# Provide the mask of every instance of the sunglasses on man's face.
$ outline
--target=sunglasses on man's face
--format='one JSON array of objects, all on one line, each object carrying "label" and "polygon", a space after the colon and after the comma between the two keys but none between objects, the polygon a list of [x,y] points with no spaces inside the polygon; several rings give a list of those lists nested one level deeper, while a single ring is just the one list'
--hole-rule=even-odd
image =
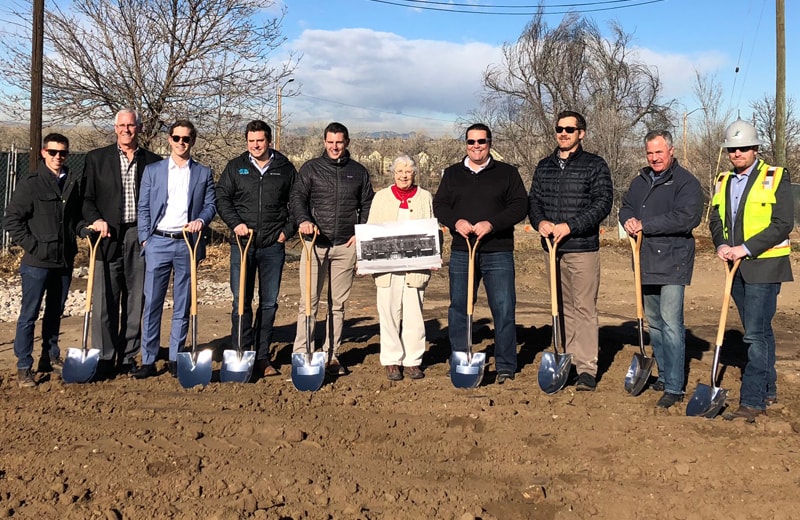
[{"label": "sunglasses on man's face", "polygon": [[51,157],[55,157],[57,155],[63,158],[67,157],[67,156],[69,152],[66,150],[61,150],[45,149],[46,153]]},{"label": "sunglasses on man's face", "polygon": [[754,150],[756,150],[756,146],[743,146],[739,147],[727,147],[727,152],[730,153],[735,153],[737,150],[743,153]]},{"label": "sunglasses on man's face", "polygon": [[483,145],[489,142],[489,139],[483,138],[479,139],[467,139],[466,142],[469,145],[473,145],[477,144],[479,145]]},{"label": "sunglasses on man's face", "polygon": [[569,126],[563,127],[565,126],[556,126],[555,129],[556,133],[559,134],[563,132],[565,132],[568,134],[572,134],[579,130],[578,128]]},{"label": "sunglasses on man's face", "polygon": [[192,138],[189,136],[184,136],[172,135],[171,137],[172,141],[176,143],[181,142],[187,144],[191,143]]}]

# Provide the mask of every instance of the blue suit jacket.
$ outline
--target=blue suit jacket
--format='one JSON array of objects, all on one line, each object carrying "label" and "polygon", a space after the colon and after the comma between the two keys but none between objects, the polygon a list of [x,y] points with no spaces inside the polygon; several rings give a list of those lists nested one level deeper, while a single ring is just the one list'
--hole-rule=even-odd
[{"label": "blue suit jacket", "polygon": [[[168,170],[169,158],[146,166],[142,177],[138,207],[138,238],[140,243],[147,241],[165,214],[168,195]],[[215,190],[212,173],[210,168],[190,159],[189,203],[188,214],[190,220],[201,219],[207,227],[216,213]],[[198,261],[204,258],[205,254],[204,240],[198,247],[197,254]]]}]

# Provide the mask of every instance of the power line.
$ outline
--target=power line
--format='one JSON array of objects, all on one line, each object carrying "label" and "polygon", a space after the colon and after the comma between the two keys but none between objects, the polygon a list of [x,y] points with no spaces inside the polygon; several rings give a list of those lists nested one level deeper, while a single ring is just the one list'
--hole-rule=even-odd
[{"label": "power line", "polygon": [[[589,2],[570,4],[555,4],[551,6],[522,6],[488,5],[483,6],[442,2],[436,2],[425,0],[403,0],[407,2],[415,2],[422,5],[416,5],[412,3],[400,3],[400,1],[378,0],[367,0],[372,2],[415,9],[454,13],[489,15],[531,16],[539,13],[547,15],[564,14],[575,12],[585,13],[615,10],[662,2],[665,0],[609,0],[598,2]],[[623,5],[574,10],[556,11],[544,11],[549,7],[561,7],[586,5],[591,6],[618,2],[627,2]],[[502,8],[536,8],[536,11],[528,12],[485,11],[485,9]],[[471,9],[454,9],[442,7],[433,7],[430,5],[447,5],[468,7]],[[483,11],[477,9],[484,9]]]},{"label": "power line", "polygon": [[446,119],[415,115],[392,111],[345,103],[333,100],[321,98],[305,94],[299,93],[296,96],[338,105],[370,111],[378,113],[382,113],[391,115],[417,119],[421,119],[440,122],[455,123],[455,119]]}]

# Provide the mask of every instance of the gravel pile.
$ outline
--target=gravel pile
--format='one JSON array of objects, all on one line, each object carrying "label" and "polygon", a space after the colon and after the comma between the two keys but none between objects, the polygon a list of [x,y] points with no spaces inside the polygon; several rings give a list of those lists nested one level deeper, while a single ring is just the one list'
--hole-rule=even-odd
[{"label": "gravel pile", "polygon": [[[21,287],[19,275],[15,275],[9,278],[0,279],[0,322],[16,322],[19,315],[21,296]],[[213,282],[200,279],[198,283],[198,305],[215,304],[232,301],[232,296],[228,283],[222,282]],[[64,316],[84,316],[86,301],[86,291],[83,289],[70,291],[65,307]],[[74,270],[73,279],[86,279],[88,272],[88,268],[82,267]],[[165,309],[171,309],[173,304],[170,286],[165,303]]]}]

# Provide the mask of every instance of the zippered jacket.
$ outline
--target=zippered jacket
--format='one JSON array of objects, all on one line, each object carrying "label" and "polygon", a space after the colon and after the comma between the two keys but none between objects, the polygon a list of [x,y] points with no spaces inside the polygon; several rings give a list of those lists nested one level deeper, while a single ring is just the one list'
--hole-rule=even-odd
[{"label": "zippered jacket", "polygon": [[42,162],[35,172],[27,174],[21,178],[5,211],[4,227],[11,237],[25,252],[21,263],[42,268],[72,268],[77,251],[76,234],[81,224],[81,186],[82,174],[68,170],[63,189],[59,188],[57,180],[51,170]]},{"label": "zippered jacket", "polygon": [[633,180],[623,199],[618,221],[623,225],[630,218],[641,220],[643,237],[640,252],[642,283],[646,285],[687,285],[691,283],[695,254],[695,241],[692,231],[701,221],[704,199],[700,183],[692,174],[678,164],[677,159],[673,159],[671,166],[653,180],[650,167],[643,168]]},{"label": "zippered jacket", "polygon": [[[599,225],[611,212],[613,200],[613,187],[609,168],[603,157],[584,151],[580,145],[566,160],[563,169],[559,163],[558,149],[538,163],[534,173],[529,194],[529,218],[534,229],[538,230],[540,222],[547,220],[555,224],[566,223],[570,229],[570,234],[559,242],[558,251],[563,253],[574,252],[590,252],[599,250]],[[546,248],[544,237],[541,244]]]},{"label": "zippered jacket", "polygon": [[317,226],[320,233],[316,243],[325,246],[345,244],[355,233],[355,224],[366,224],[374,195],[368,171],[364,166],[350,158],[349,152],[346,150],[340,159],[331,159],[325,151],[321,157],[309,160],[301,168],[292,191],[290,208],[296,225],[308,220]]},{"label": "zippered jacket", "polygon": [[[288,240],[296,233],[297,227],[290,214],[289,207],[291,192],[297,176],[297,172],[293,164],[280,152],[271,150],[273,157],[263,177],[251,161],[249,152],[244,153],[228,162],[218,181],[216,189],[216,203],[218,214],[231,230],[242,223],[254,231],[251,247],[267,247],[277,242],[281,231]],[[237,239],[231,234],[231,243]]]}]

